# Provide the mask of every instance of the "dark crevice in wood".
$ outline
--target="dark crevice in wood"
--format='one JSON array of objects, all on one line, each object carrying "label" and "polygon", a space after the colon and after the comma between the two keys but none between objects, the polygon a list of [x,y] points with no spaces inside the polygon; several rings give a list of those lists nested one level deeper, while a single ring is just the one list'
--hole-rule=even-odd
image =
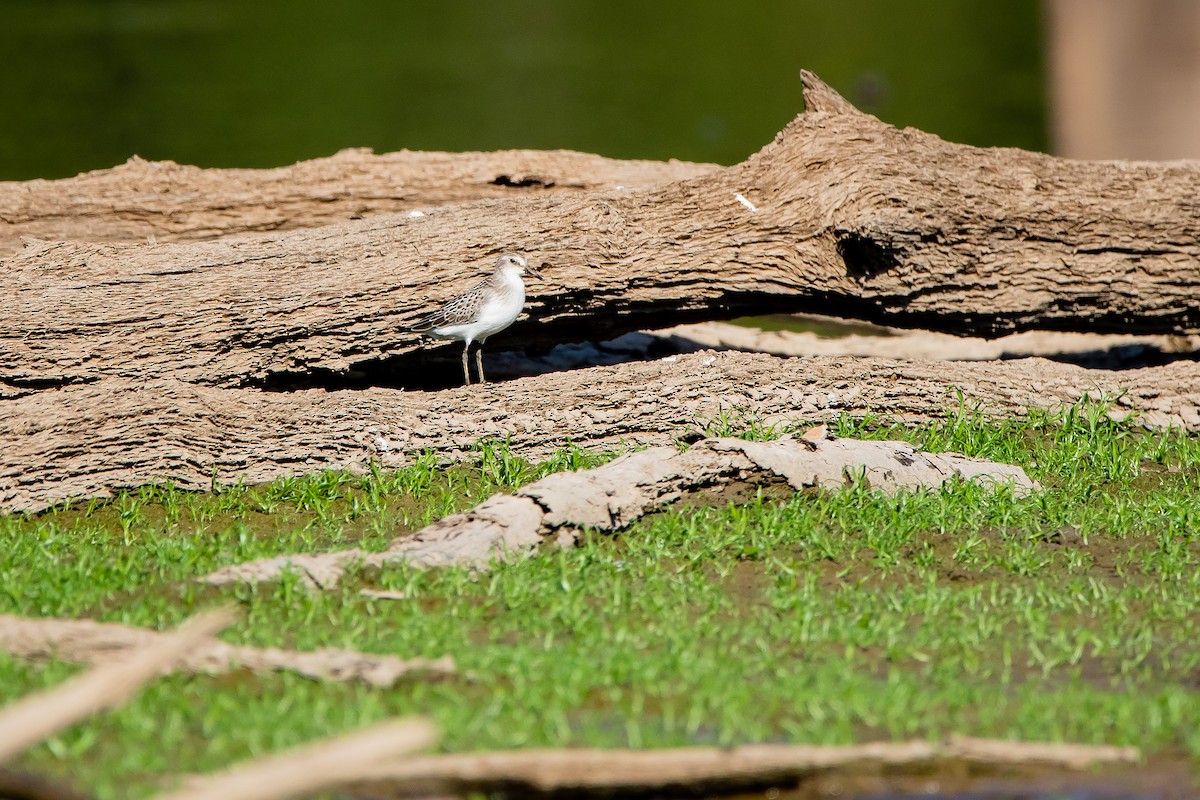
[{"label": "dark crevice in wood", "polygon": [[[533,369],[519,375],[510,375],[489,366],[491,354],[517,352],[533,356],[544,355],[557,345],[608,341],[634,331],[655,329],[663,326],[725,320],[747,315],[822,313],[865,319],[873,312],[842,297],[822,294],[806,301],[791,295],[737,294],[714,300],[703,309],[679,309],[659,302],[627,303],[622,315],[595,319],[593,324],[581,325],[577,316],[564,316],[546,321],[523,320],[488,342],[483,354],[484,366],[490,382],[501,382],[534,374],[546,374],[554,369]],[[258,388],[276,393],[310,389],[340,390],[347,389],[389,388],[416,391],[438,391],[462,386],[463,380],[461,365],[462,343],[457,341],[429,340],[423,347],[395,355],[358,361],[345,371],[319,369],[273,372],[262,379],[243,382],[240,388]],[[560,313],[573,311],[596,301],[584,291],[555,297],[554,310]],[[631,354],[617,363],[658,358],[683,352],[665,339],[641,357]]]},{"label": "dark crevice in wood", "polygon": [[899,266],[900,260],[895,250],[884,245],[872,238],[861,233],[838,231],[837,236],[837,250],[845,265],[847,275],[859,281],[883,274]]},{"label": "dark crevice in wood", "polygon": [[553,179],[540,176],[532,175],[515,178],[506,174],[502,174],[495,177],[490,183],[497,186],[517,188],[539,187],[540,188],[553,188],[557,182]]}]

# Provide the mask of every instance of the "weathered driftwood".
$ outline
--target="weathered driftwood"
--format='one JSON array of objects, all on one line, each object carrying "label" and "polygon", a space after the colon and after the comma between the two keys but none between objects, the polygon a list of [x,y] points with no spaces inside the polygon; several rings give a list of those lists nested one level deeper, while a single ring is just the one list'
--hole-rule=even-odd
[{"label": "weathered driftwood", "polygon": [[424,211],[437,206],[488,199],[505,199],[518,195],[647,188],[660,183],[696,177],[717,166],[677,161],[616,160],[579,152],[518,150],[456,153],[403,151],[377,155],[368,149],[356,148],[278,169],[206,169],[169,162],[151,162],[134,156],[126,164],[65,179],[0,183],[0,258],[19,251],[22,237],[58,241],[180,241],[212,239],[230,235],[320,226],[381,213]]},{"label": "weathered driftwood", "polygon": [[874,768],[886,774],[942,763],[957,763],[979,768],[1040,765],[1077,769],[1092,765],[1135,764],[1140,756],[1136,748],[1071,744],[1004,741],[954,737],[943,743],[919,741],[820,746],[777,744],[746,745],[732,748],[686,748],[659,750],[613,750],[581,749],[491,752],[420,756],[377,765],[362,777],[376,787],[413,788],[454,792],[494,792],[555,794],[680,791],[690,794],[769,786],[785,787],[828,771],[847,768]]},{"label": "weathered driftwood", "polygon": [[[294,672],[314,679],[337,682],[360,682],[387,687],[402,679],[415,676],[440,678],[456,674],[452,658],[404,658],[346,650],[324,649],[306,652],[232,645],[207,636],[193,645],[184,656],[163,670],[221,674],[238,669]],[[147,629],[83,619],[26,618],[0,614],[0,650],[22,658],[35,659],[57,658],[69,661],[96,663],[128,656],[150,646],[170,635]]]},{"label": "weathered driftwood", "polygon": [[624,528],[645,514],[667,506],[690,494],[747,486],[760,488],[781,482],[796,491],[811,488],[837,489],[858,484],[890,493],[903,489],[938,487],[957,479],[992,486],[1007,486],[1017,495],[1026,494],[1037,486],[1019,467],[947,453],[923,453],[904,442],[825,438],[824,426],[817,426],[803,438],[758,442],[727,438],[706,439],[683,451],[673,447],[653,448],[625,455],[595,469],[553,474],[517,490],[514,495],[498,494],[463,513],[452,514],[409,536],[397,538],[385,552],[369,554],[357,549],[276,557],[222,568],[203,579],[210,584],[252,583],[278,579],[286,571],[293,571],[311,588],[328,588],[336,585],[345,567],[353,562],[374,566],[397,560],[422,567],[461,565],[484,567],[494,561],[526,555],[551,538],[561,547],[573,547],[585,531],[613,532]]},{"label": "weathered driftwood", "polygon": [[26,696],[4,708],[0,715],[0,764],[81,719],[103,709],[121,705],[143,685],[174,664],[194,646],[215,634],[232,621],[232,612],[226,608],[198,614],[170,633],[160,635],[127,653],[124,659],[108,660],[86,672],[50,689]]},{"label": "weathered driftwood", "polygon": [[739,420],[801,423],[867,412],[909,420],[942,418],[958,407],[959,397],[991,414],[1017,414],[1028,408],[1068,406],[1084,396],[1116,398],[1115,415],[1137,412],[1145,425],[1200,430],[1200,372],[1192,362],[1124,372],[1094,371],[1038,359],[954,364],[818,357],[790,359],[734,352],[701,352],[674,357],[430,393],[387,390],[277,393],[213,388],[166,380],[139,382],[115,379],[39,392],[0,402],[0,509],[33,511],[70,498],[104,497],[114,490],[167,480],[188,488],[209,488],[214,477],[223,482],[259,482],[281,475],[326,468],[364,468],[372,458],[385,467],[404,463],[412,452],[432,447],[449,460],[463,459],[480,438],[508,438],[515,452],[536,460],[571,442],[590,448],[669,444],[682,433],[700,431],[723,415]]},{"label": "weathered driftwood", "polygon": [[1012,149],[983,149],[954,144],[912,129],[899,130],[856,110],[814,76],[804,74],[806,110],[769,145],[741,164],[644,190],[591,192],[442,207],[415,219],[393,214],[323,228],[199,244],[36,243],[4,263],[6,295],[0,305],[0,384],[44,386],[117,376],[141,379],[165,376],[220,386],[250,385],[279,373],[368,369],[381,357],[409,353],[425,346],[401,324],[470,282],[499,251],[518,250],[549,264],[547,285],[533,290],[527,320],[503,335],[510,342],[574,340],[744,311],[809,310],[954,332],[989,335],[1034,327],[1099,331],[1184,333],[1200,330],[1200,199],[1200,165],[1193,163],[1076,162]]}]

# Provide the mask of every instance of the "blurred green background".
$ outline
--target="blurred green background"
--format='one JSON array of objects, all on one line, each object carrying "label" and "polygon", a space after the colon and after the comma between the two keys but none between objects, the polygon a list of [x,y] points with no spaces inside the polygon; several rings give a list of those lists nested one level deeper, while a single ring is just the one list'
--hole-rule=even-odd
[{"label": "blurred green background", "polygon": [[897,126],[913,125],[959,142],[1046,149],[1040,12],[1037,0],[739,0],[719,3],[696,0],[380,0],[340,2],[310,0],[0,0],[0,51],[5,74],[0,83],[0,180],[58,177],[121,163],[131,155],[209,166],[277,166],[355,146],[421,149],[571,148],[617,157],[737,162],[769,141],[802,107],[798,69],[811,68],[855,103]]}]

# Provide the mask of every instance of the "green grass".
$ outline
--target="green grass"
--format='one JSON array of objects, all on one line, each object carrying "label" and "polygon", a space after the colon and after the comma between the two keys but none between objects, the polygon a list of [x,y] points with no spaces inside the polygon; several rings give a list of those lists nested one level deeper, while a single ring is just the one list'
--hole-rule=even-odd
[{"label": "green grass", "polygon": [[[397,714],[428,713],[443,727],[445,750],[579,744],[649,746],[762,741],[835,742],[948,734],[1124,743],[1200,756],[1200,614],[1200,438],[1173,432],[1149,433],[1108,420],[1101,405],[1086,404],[1061,414],[991,422],[965,410],[944,424],[905,428],[871,420],[839,420],[837,434],[907,439],[925,446],[1022,464],[1045,488],[1023,499],[966,485],[888,497],[869,491],[815,492],[655,514],[616,537],[594,536],[583,546],[476,573],[458,569],[421,572],[399,565],[352,575],[335,593],[306,594],[291,580],[257,587],[203,588],[189,580],[226,563],[282,553],[349,546],[377,549],[399,533],[555,470],[593,466],[608,457],[571,449],[538,466],[513,457],[502,444],[482,444],[475,465],[440,469],[430,454],[398,472],[324,473],[255,487],[225,486],[205,495],[153,487],[89,506],[0,519],[1,611],[29,615],[85,616],[162,628],[215,601],[236,601],[247,615],[224,635],[231,642],[303,648],[335,646],[411,656],[454,656],[464,676],[440,683],[411,682],[389,690],[322,684],[289,675],[175,676],[156,681],[128,706],[79,726],[28,754],[24,766],[73,777],[106,798],[146,794],[171,772],[203,770]],[[34,666],[0,655],[0,692],[5,700],[64,679],[71,666]],[[730,411],[702,423],[709,433],[767,439],[794,429]],[[373,600],[358,595],[364,585],[403,590],[409,600]]]}]

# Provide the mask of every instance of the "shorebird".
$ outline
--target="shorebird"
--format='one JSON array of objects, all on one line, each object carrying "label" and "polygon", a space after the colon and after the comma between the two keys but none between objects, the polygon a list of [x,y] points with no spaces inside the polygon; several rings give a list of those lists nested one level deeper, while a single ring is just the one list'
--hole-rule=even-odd
[{"label": "shorebird", "polygon": [[497,258],[495,268],[491,275],[472,288],[444,304],[440,309],[418,319],[406,328],[411,331],[430,334],[436,337],[461,340],[465,343],[462,358],[465,385],[470,385],[469,352],[472,343],[479,342],[476,358],[480,384],[485,382],[482,363],[482,347],[488,337],[509,327],[521,312],[525,299],[525,288],[522,276],[527,273],[541,280],[541,274],[529,266],[525,258],[518,255],[502,255]]}]

